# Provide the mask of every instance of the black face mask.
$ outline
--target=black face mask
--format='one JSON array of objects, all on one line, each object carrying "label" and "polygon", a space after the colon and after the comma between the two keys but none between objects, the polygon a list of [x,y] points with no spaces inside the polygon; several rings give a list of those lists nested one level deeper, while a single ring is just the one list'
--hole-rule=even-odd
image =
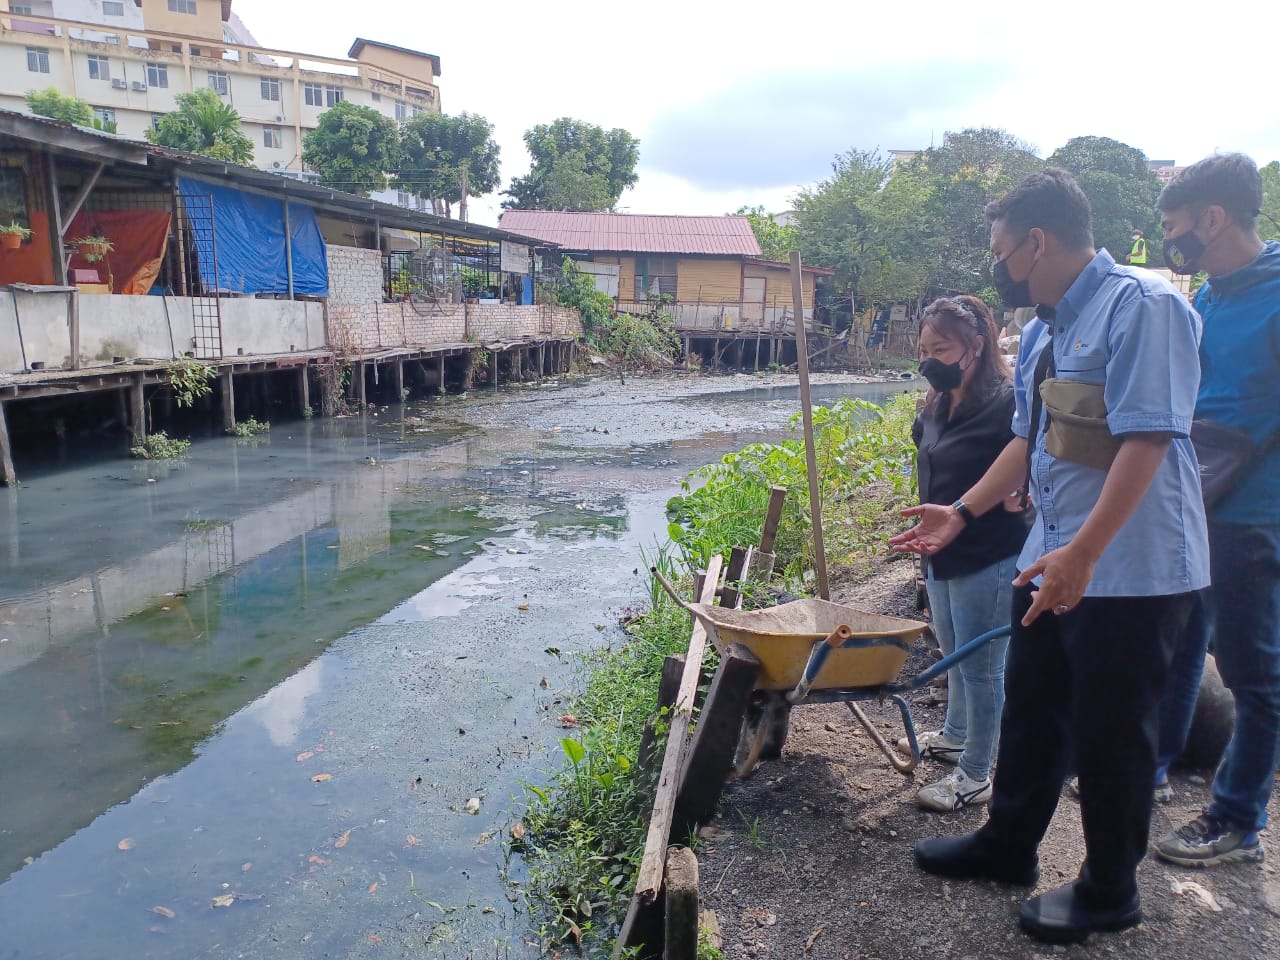
[{"label": "black face mask", "polygon": [[963,379],[963,371],[959,362],[947,364],[935,358],[928,358],[919,365],[919,372],[936,392],[941,393],[949,391],[959,387]]},{"label": "black face mask", "polygon": [[1164,241],[1163,254],[1166,266],[1175,274],[1188,275],[1198,272],[1207,245],[1194,234],[1194,227],[1178,236]]}]

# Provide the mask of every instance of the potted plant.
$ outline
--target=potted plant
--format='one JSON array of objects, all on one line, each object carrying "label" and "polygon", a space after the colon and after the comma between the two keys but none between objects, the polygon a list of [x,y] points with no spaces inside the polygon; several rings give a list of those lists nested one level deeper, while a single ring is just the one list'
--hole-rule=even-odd
[{"label": "potted plant", "polygon": [[103,260],[108,254],[114,250],[114,244],[104,236],[97,234],[92,234],[77,239],[73,241],[81,256],[88,262],[97,262]]},{"label": "potted plant", "polygon": [[0,225],[0,248],[12,250],[20,248],[22,242],[30,237],[32,233],[30,229],[14,221],[6,225]]},{"label": "potted plant", "polygon": [[484,287],[484,275],[478,270],[465,266],[461,268],[461,280],[464,297],[469,303],[476,303]]}]

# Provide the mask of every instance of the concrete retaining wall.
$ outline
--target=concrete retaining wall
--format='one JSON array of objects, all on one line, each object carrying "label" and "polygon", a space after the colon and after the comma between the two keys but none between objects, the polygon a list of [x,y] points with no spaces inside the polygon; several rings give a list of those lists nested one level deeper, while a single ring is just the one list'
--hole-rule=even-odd
[{"label": "concrete retaining wall", "polygon": [[[80,349],[82,366],[111,364],[113,357],[171,359],[192,349],[194,330],[193,309],[195,302],[189,297],[79,295]],[[224,356],[274,354],[325,347],[324,304],[314,302],[237,298],[219,300]],[[0,372],[22,372],[25,363],[42,362],[49,368],[70,367],[68,307],[69,293],[0,292]]]}]

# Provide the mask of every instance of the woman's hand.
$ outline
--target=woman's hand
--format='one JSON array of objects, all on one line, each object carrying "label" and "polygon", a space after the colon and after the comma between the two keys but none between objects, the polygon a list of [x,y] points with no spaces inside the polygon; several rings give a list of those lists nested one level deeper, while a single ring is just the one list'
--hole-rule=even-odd
[{"label": "woman's hand", "polygon": [[954,540],[964,528],[965,522],[958,512],[948,506],[932,504],[924,504],[900,511],[903,517],[920,517],[919,522],[912,528],[891,538],[889,542],[895,552],[911,552],[923,555],[931,555],[937,553]]}]

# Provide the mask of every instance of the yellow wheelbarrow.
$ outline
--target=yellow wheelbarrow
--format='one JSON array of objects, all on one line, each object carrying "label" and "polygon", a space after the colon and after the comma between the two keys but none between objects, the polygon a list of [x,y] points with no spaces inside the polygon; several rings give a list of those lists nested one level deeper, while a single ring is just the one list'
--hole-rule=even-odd
[{"label": "yellow wheelbarrow", "polygon": [[[723,655],[732,643],[742,646],[760,662],[754,692],[733,766],[739,777],[749,776],[761,759],[780,755],[790,707],[797,704],[843,702],[897,771],[912,773],[921,756],[906,694],[921,688],[988,643],[1009,634],[1008,626],[979,635],[911,679],[897,679],[915,643],[927,626],[924,622],[868,613],[848,606],[816,599],[796,600],[773,607],[747,611],[685,601],[658,570],[651,571],[672,598],[701,622],[716,649]],[[911,755],[905,758],[889,744],[856,702],[865,700],[892,701],[899,709]]]}]

